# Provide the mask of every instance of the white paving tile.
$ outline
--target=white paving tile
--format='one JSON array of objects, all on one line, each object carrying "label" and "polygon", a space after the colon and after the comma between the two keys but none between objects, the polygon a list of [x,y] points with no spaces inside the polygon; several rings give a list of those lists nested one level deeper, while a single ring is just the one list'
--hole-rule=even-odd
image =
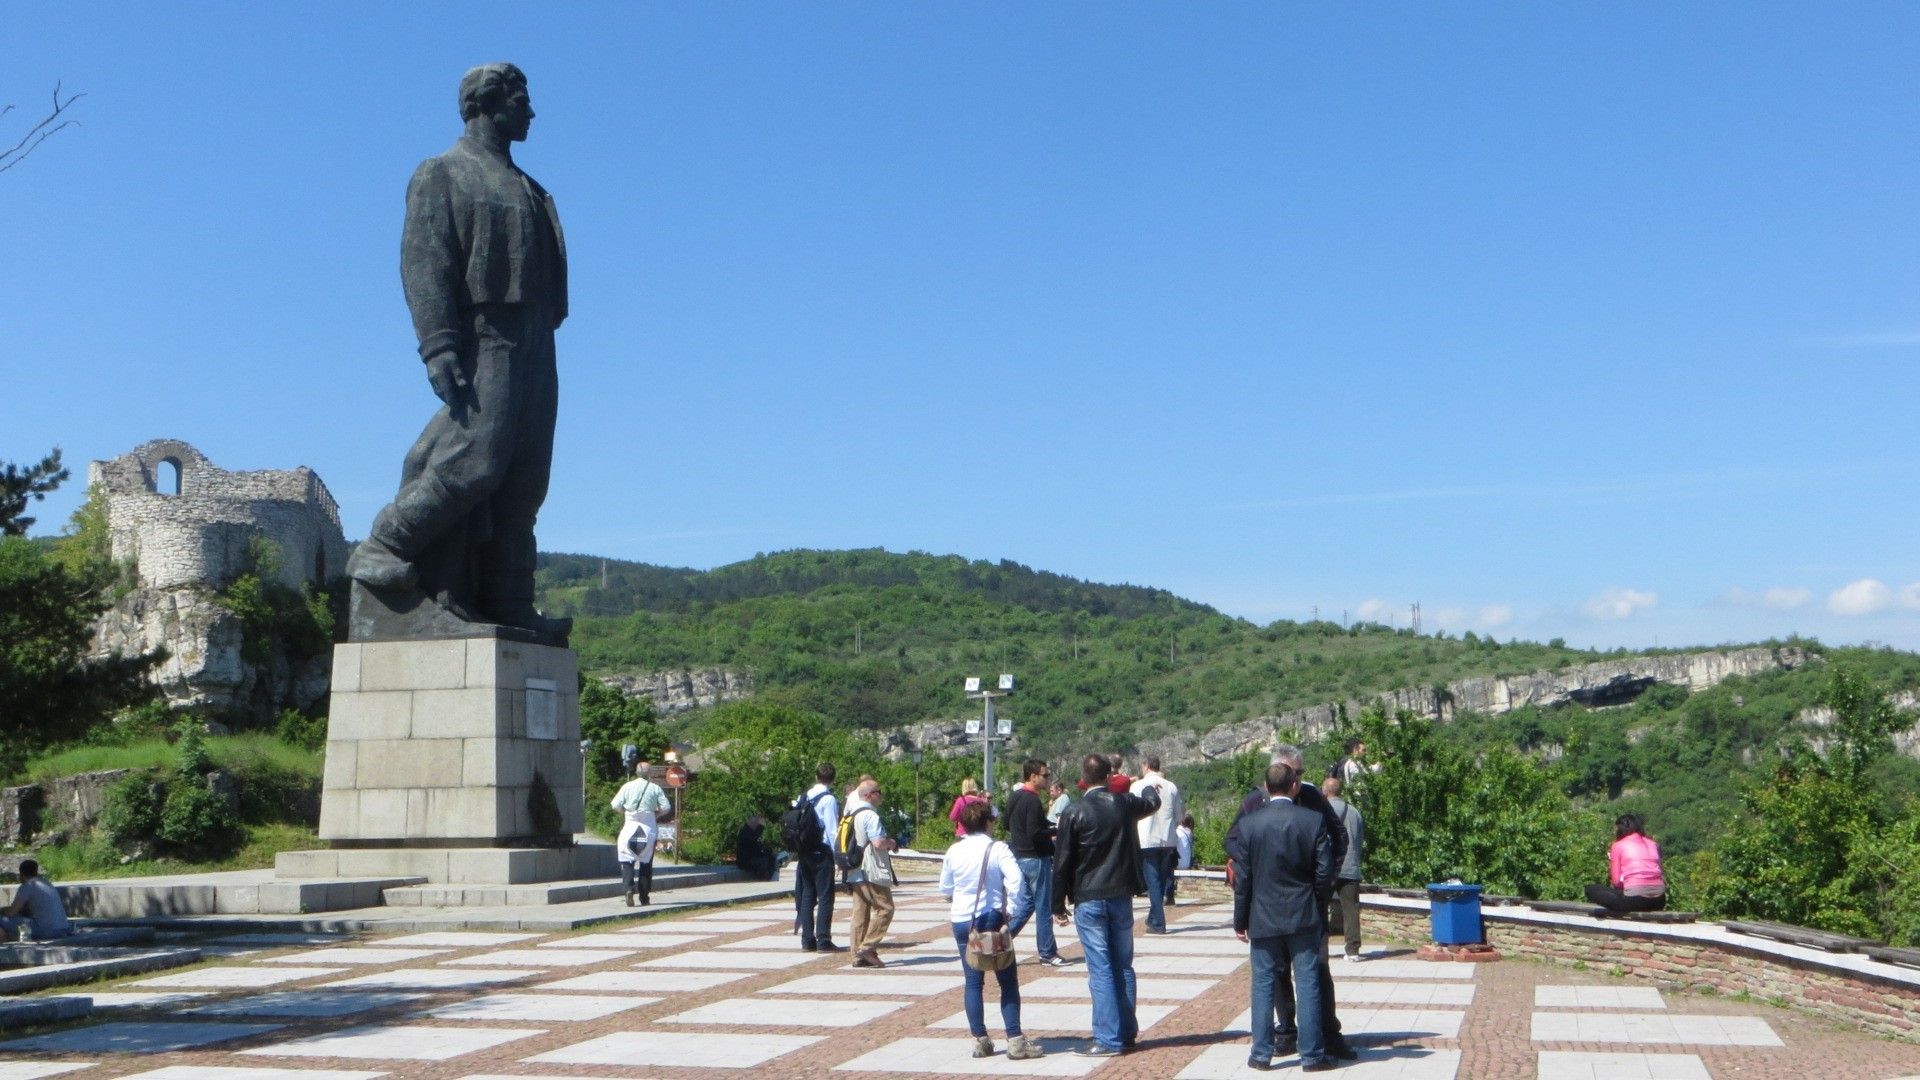
[{"label": "white paving tile", "polygon": [[690,921],[706,924],[737,924],[755,926],[763,926],[779,923],[792,924],[793,915],[756,914],[740,911],[725,911],[690,917]]},{"label": "white paving tile", "polygon": [[378,989],[410,990],[415,989],[461,989],[487,986],[537,976],[544,972],[519,969],[472,970],[445,968],[403,969],[319,984],[327,988]]},{"label": "white paving tile", "polygon": [[186,1049],[277,1031],[282,1025],[254,1024],[111,1022],[0,1043],[0,1053],[35,1052],[84,1054],[117,1053],[160,1053]]},{"label": "white paving tile", "polygon": [[339,944],[347,939],[343,934],[294,932],[290,933],[245,933],[224,936],[213,940],[219,944],[263,946],[289,946],[300,945],[313,946]]},{"label": "white paving tile", "polygon": [[[1216,980],[1183,979],[1160,977],[1136,979],[1136,999],[1185,1001],[1198,997],[1217,985]],[[1030,984],[1023,982],[1021,989],[1023,1000],[1027,998],[1049,998],[1090,1000],[1091,992],[1085,974],[1063,975],[1040,978]]]},{"label": "white paving tile", "polygon": [[681,948],[708,939],[711,935],[695,934],[643,934],[629,931],[565,937],[554,941],[541,943],[537,948],[547,950],[612,949],[630,952],[634,950],[672,947]]},{"label": "white paving tile", "polygon": [[822,1040],[824,1036],[647,1031],[615,1033],[525,1059],[529,1063],[587,1064],[632,1067],[651,1066],[717,1068],[752,1068]]},{"label": "white paving tile", "polygon": [[[1349,1008],[1343,1002],[1338,1012],[1343,1033],[1349,1036],[1366,1035],[1398,1039],[1457,1038],[1465,1013],[1460,1011],[1420,1008],[1387,1008],[1369,1007]],[[1250,1029],[1251,1010],[1239,1012],[1224,1030],[1239,1033],[1247,1033]]]},{"label": "white paving tile", "polygon": [[[1360,1048],[1360,1060],[1346,1063],[1334,1073],[1343,1080],[1453,1080],[1459,1068],[1462,1053],[1457,1050],[1432,1050],[1416,1047],[1402,1047],[1389,1050],[1382,1048]],[[1269,1074],[1254,1071],[1245,1066],[1250,1044],[1242,1042],[1209,1046],[1176,1076],[1176,1080],[1249,1080]],[[1286,1071],[1293,1072],[1298,1058],[1275,1059],[1276,1066],[1287,1061]]]},{"label": "white paving tile", "polygon": [[829,999],[805,1002],[803,1008],[782,1008],[785,1002],[770,1002],[764,999],[737,998],[716,1002],[660,1019],[658,1023],[736,1025],[748,1021],[759,1025],[842,1028],[858,1026],[915,1003],[909,999],[878,1000]]},{"label": "white paving tile", "polygon": [[[1004,1056],[1004,1041],[996,1030],[996,1046],[1001,1052],[991,1057],[976,1059],[971,1056],[973,1045],[971,1038],[908,1038],[898,1040],[835,1067],[836,1071],[905,1072],[968,1075],[1083,1076],[1104,1064],[1102,1060],[1076,1057],[1069,1052],[1073,1046],[1084,1045],[1085,1038],[1038,1040],[1047,1054],[1043,1058],[1012,1061]],[[989,1009],[989,1024],[998,1025],[997,1013]]]},{"label": "white paving tile", "polygon": [[1749,1016],[1649,1014],[1645,1013],[1536,1013],[1532,1013],[1531,1038],[1535,1041],[1572,1042],[1615,1042],[1644,1045],[1659,1044],[1776,1046],[1785,1045],[1762,1018]]},{"label": "white paving tile", "polygon": [[1349,1003],[1406,1006],[1468,1006],[1475,996],[1475,986],[1470,983],[1418,983],[1371,980],[1341,984],[1336,991],[1337,1001],[1343,1006]]},{"label": "white paving tile", "polygon": [[[677,919],[668,921],[650,921],[612,929],[610,932],[623,936],[661,934],[696,934],[706,937],[735,932],[723,926],[691,919]],[[740,926],[740,931],[759,928],[761,923]]]},{"label": "white paving tile", "polygon": [[371,1080],[376,1076],[386,1076],[386,1072],[350,1072],[341,1068],[235,1068],[228,1065],[170,1065],[164,1068],[155,1068],[150,1072],[136,1072],[120,1080]]},{"label": "white paving tile", "polygon": [[819,954],[799,952],[724,952],[713,950],[695,953],[673,954],[641,962],[634,966],[641,968],[778,970],[811,962],[821,958]]},{"label": "white paving tile", "polygon": [[358,1058],[427,1061],[442,1061],[545,1033],[538,1029],[459,1028],[401,1025],[369,1025],[295,1040],[242,1052],[251,1055],[286,1057]]},{"label": "white paving tile", "polygon": [[628,949],[505,949],[441,962],[447,966],[486,966],[569,967],[588,966],[609,962],[633,955],[636,950]]},{"label": "white paving tile", "polygon": [[[215,991],[123,992],[92,992],[85,995],[93,1000],[95,1010],[130,1008],[148,1008],[186,1003],[201,998],[213,996]],[[0,1080],[5,1080],[5,1074],[0,1072]]]},{"label": "white paving tile", "polygon": [[1415,960],[1371,960],[1360,963],[1341,963],[1333,969],[1336,981],[1360,978],[1408,981],[1415,980],[1456,980],[1469,981],[1475,978],[1477,965],[1472,963],[1450,962],[1434,962]]},{"label": "white paving tile", "polygon": [[794,995],[827,995],[871,998],[882,984],[887,995],[924,996],[961,989],[964,983],[957,971],[949,975],[904,974],[896,975],[869,972],[825,974],[804,977],[757,991],[763,994]]},{"label": "white paving tile", "polygon": [[309,978],[338,974],[348,969],[331,967],[276,968],[232,967],[211,967],[138,981],[128,985],[138,987],[165,987],[261,988]]},{"label": "white paving tile", "polygon": [[318,1018],[343,1016],[418,1000],[425,995],[413,993],[365,991],[361,992],[314,990],[310,991],[282,991],[195,1005],[183,1011],[199,1016],[250,1016]]},{"label": "white paving tile", "polygon": [[1196,955],[1229,956],[1245,959],[1249,957],[1249,945],[1231,937],[1221,938],[1192,935],[1175,936],[1170,934],[1164,937],[1150,937],[1136,940],[1135,949],[1136,967],[1141,957],[1157,955]]},{"label": "white paving tile", "polygon": [[704,972],[700,971],[664,971],[612,971],[591,973],[557,981],[538,984],[527,988],[536,991],[586,991],[636,993],[670,993],[704,989],[750,977],[752,973],[743,971]]},{"label": "white paving tile", "polygon": [[191,1066],[172,1066],[130,1075],[121,1080],[369,1080],[389,1075],[378,1071],[308,1070],[252,1067]]},{"label": "white paving tile", "polygon": [[1537,1080],[1711,1080],[1711,1076],[1700,1056],[1687,1054],[1615,1053],[1544,1051],[1539,1054]]},{"label": "white paving tile", "polygon": [[377,965],[403,962],[443,955],[449,950],[442,949],[377,948],[353,946],[344,946],[278,955],[254,961],[258,963]]},{"label": "white paving tile", "polygon": [[1650,1010],[1663,1010],[1666,1005],[1658,989],[1650,987],[1574,986],[1536,985],[1534,1004],[1536,1008],[1596,1008]]},{"label": "white paving tile", "polygon": [[571,1022],[591,1020],[662,1001],[660,997],[627,995],[617,996],[523,993],[502,993],[487,995],[427,1011],[420,1015],[444,1020],[485,1021]]},{"label": "white paving tile", "polygon": [[0,1061],[0,1080],[36,1080],[40,1078],[62,1074],[92,1067],[93,1063],[52,1063],[46,1062]]},{"label": "white paving tile", "polygon": [[503,945],[538,938],[540,934],[457,931],[421,932],[420,933],[373,941],[367,944],[383,947],[405,947],[412,946],[465,948]]},{"label": "white paving tile", "polygon": [[1247,962],[1246,954],[1235,957],[1221,956],[1152,956],[1135,953],[1133,968],[1136,974],[1207,975],[1221,976],[1228,975]]},{"label": "white paving tile", "polygon": [[[1021,1025],[1026,1031],[1077,1033],[1084,1039],[1090,1028],[1091,1018],[1090,1005],[1076,1002],[1025,1002],[1023,997]],[[1178,1006],[1140,1003],[1135,1008],[1139,1030],[1143,1033],[1172,1013]],[[965,1012],[961,1011],[927,1025],[929,1029],[949,1029],[968,1030],[969,1026]],[[987,1009],[997,1015],[997,1007],[990,995]]]}]

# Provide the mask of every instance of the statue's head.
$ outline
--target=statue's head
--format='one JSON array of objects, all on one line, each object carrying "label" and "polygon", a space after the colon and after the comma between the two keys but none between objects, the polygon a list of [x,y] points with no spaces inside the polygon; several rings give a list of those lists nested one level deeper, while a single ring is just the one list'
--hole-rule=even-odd
[{"label": "statue's head", "polygon": [[523,141],[534,115],[528,95],[526,75],[516,66],[509,63],[490,63],[471,68],[462,78],[459,88],[460,115],[465,122],[480,116],[490,116],[503,134],[513,141]]}]

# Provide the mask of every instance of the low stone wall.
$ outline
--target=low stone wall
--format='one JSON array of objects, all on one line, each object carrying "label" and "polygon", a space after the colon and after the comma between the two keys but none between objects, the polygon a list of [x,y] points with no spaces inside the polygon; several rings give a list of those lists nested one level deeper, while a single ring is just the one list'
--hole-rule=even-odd
[{"label": "low stone wall", "polygon": [[[1889,1037],[1920,1043],[1920,971],[1880,962],[1862,955],[1829,953],[1732,933],[1718,923],[1642,924],[1491,906],[1482,909],[1487,938],[1501,953],[1565,966],[1617,972],[1664,987],[1750,996],[1802,1009],[1844,1024]],[[1363,936],[1416,941],[1431,940],[1430,916],[1426,902],[1368,895],[1362,897]]]}]

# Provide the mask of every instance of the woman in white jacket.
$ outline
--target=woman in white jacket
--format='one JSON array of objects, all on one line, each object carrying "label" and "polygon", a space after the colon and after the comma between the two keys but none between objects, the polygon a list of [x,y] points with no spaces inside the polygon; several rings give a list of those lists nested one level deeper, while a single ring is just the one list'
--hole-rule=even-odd
[{"label": "woman in white jacket", "polygon": [[[995,1051],[984,1021],[984,973],[965,963],[966,944],[972,930],[995,930],[1005,926],[1009,897],[1019,893],[1024,877],[1009,846],[991,839],[992,810],[984,798],[961,807],[959,820],[964,837],[948,848],[941,868],[940,891],[951,901],[950,918],[965,977],[964,1007],[974,1043],[973,1057],[990,1057]],[[1011,964],[995,972],[998,983],[1001,1015],[1008,1039],[1007,1058],[1017,1060],[1043,1057],[1041,1049],[1024,1036],[1021,1026],[1017,965]]]},{"label": "woman in white jacket", "polygon": [[659,830],[657,814],[671,805],[663,789],[650,778],[650,762],[642,760],[635,764],[635,778],[622,786],[611,801],[612,808],[624,812],[625,822],[616,844],[627,906],[634,906],[637,892],[641,906],[649,904],[654,852]]}]

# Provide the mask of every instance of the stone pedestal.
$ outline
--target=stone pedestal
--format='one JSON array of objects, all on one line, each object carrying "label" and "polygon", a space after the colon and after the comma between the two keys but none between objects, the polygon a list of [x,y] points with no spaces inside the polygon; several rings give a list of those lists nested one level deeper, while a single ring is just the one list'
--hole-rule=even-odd
[{"label": "stone pedestal", "polygon": [[568,846],[585,825],[576,655],[570,650],[489,637],[465,639],[355,642],[335,646],[319,836],[334,848],[494,848]]}]

